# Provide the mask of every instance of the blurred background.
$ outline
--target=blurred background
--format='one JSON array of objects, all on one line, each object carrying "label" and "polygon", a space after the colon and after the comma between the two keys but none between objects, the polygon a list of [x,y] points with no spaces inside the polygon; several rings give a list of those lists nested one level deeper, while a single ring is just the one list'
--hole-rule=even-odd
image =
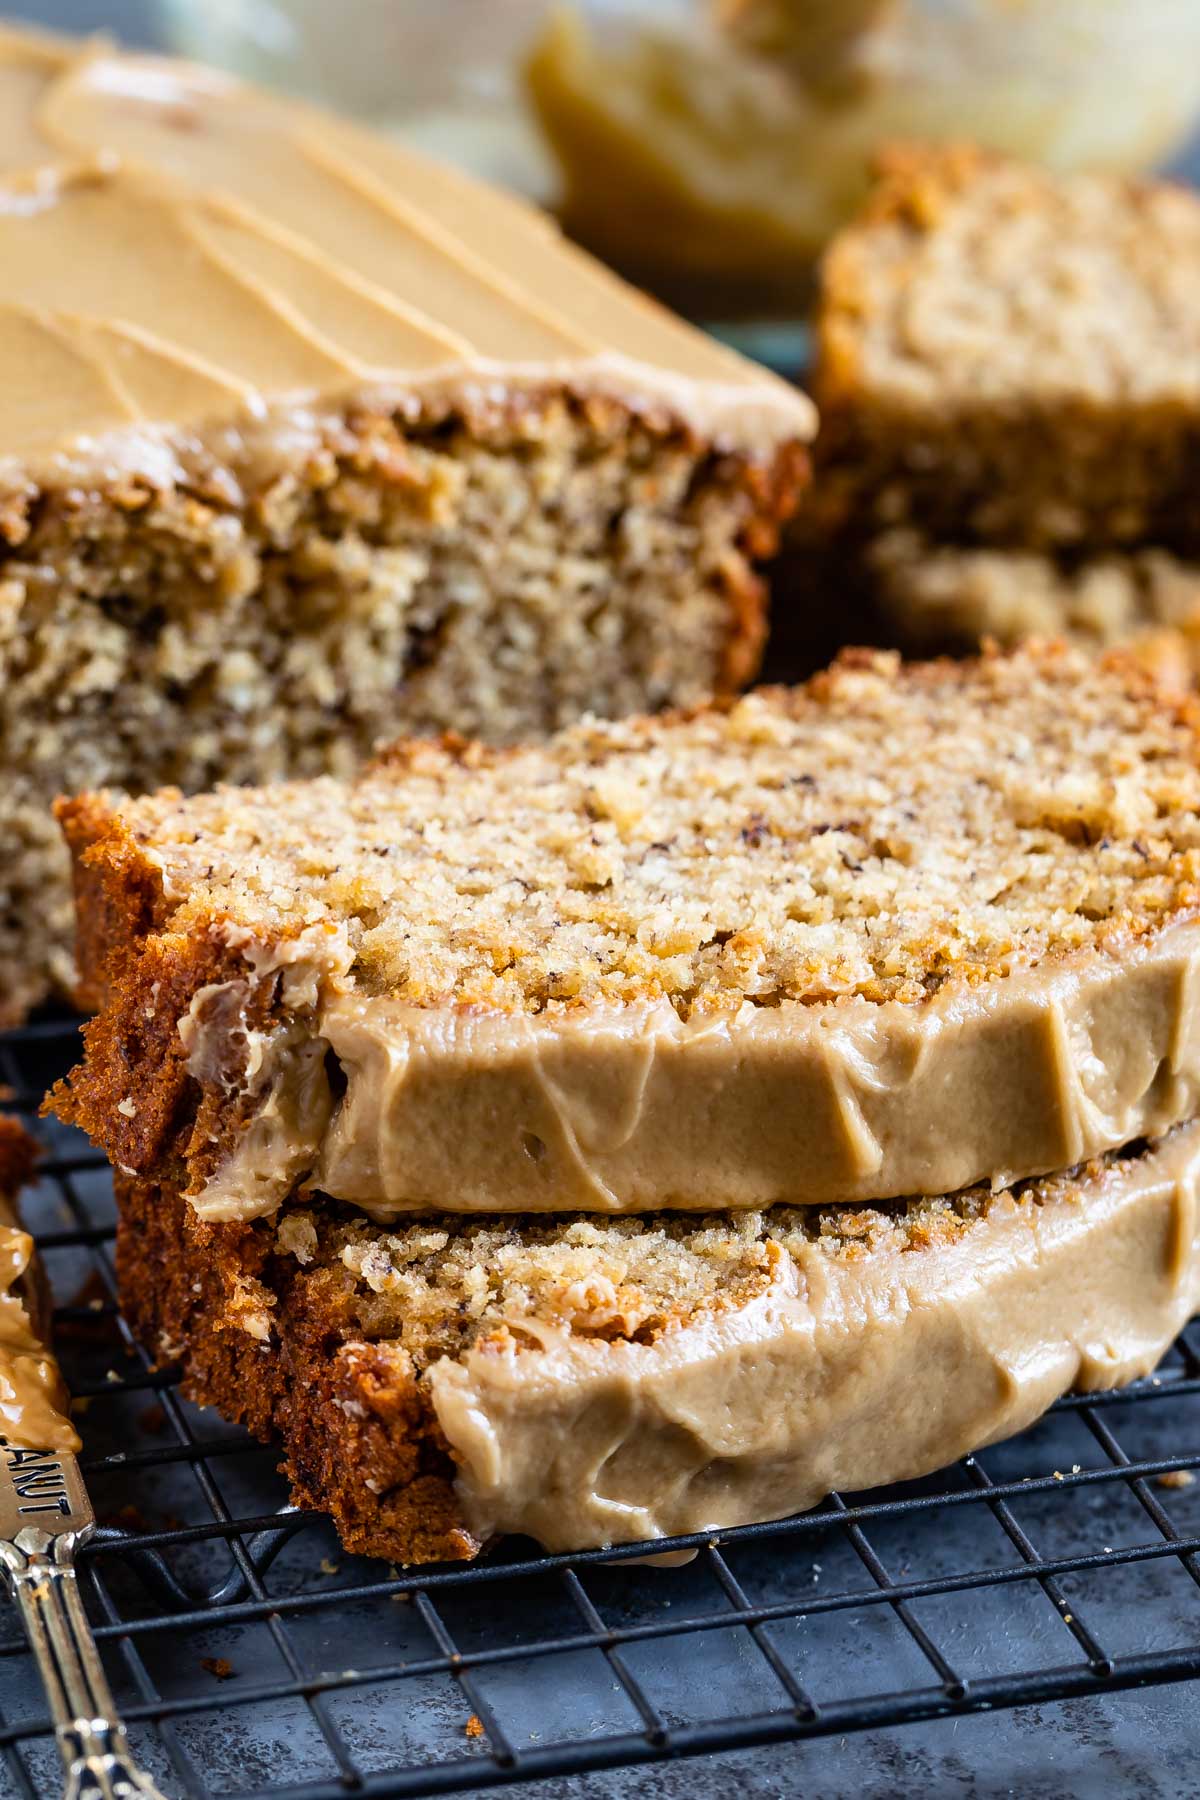
[{"label": "blurred background", "polygon": [[680,309],[772,361],[795,367],[793,340],[822,244],[861,197],[873,148],[895,138],[969,138],[1059,167],[1194,170],[1200,102],[1200,3],[1192,0],[111,0],[48,0],[13,10],[52,27],[111,30],[129,42],[169,48],[337,106],[554,207],[574,236]]}]

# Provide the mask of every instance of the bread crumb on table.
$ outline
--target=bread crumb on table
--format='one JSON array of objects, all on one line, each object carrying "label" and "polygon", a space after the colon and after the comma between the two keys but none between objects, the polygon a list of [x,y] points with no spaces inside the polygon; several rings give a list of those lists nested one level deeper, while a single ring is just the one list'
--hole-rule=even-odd
[{"label": "bread crumb on table", "polygon": [[1170,1490],[1184,1489],[1194,1484],[1196,1478],[1193,1471],[1185,1469],[1174,1469],[1162,1473],[1156,1479],[1156,1485],[1162,1488]]}]

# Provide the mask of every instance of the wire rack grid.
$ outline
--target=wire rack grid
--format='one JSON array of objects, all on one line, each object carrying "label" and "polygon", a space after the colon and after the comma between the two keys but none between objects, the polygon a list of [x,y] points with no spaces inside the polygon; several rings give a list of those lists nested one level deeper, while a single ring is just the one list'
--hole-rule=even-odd
[{"label": "wire rack grid", "polygon": [[[548,1557],[524,1541],[508,1542],[477,1564],[406,1571],[345,1555],[325,1520],[290,1510],[272,1452],[183,1401],[172,1370],[156,1370],[121,1318],[113,1273],[114,1211],[106,1166],[76,1133],[35,1119],[39,1098],[76,1049],[74,1022],[52,1019],[0,1040],[0,1083],[45,1147],[39,1182],[25,1204],[55,1288],[60,1357],[82,1409],[83,1465],[103,1524],[81,1561],[85,1592],[109,1675],[138,1751],[171,1795],[334,1800],[334,1796],[463,1793],[539,1779],[1083,1696],[1200,1676],[1200,1343],[1185,1334],[1154,1377],[1124,1392],[1066,1399],[1035,1430],[920,1483],[846,1500],[837,1494],[809,1515],[664,1546],[695,1553],[678,1567],[641,1567],[637,1549]],[[0,1795],[38,1796],[58,1787],[52,1729],[15,1614],[0,1612]]]}]

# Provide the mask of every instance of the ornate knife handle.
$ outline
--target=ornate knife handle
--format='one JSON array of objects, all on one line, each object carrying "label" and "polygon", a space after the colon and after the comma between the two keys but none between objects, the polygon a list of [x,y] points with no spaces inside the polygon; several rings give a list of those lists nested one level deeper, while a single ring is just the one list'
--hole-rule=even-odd
[{"label": "ornate knife handle", "polygon": [[65,1800],[163,1800],[155,1783],[133,1760],[81,1599],[73,1560],[76,1549],[94,1530],[94,1515],[75,1458],[68,1453],[19,1449],[0,1437],[0,1568],[17,1604],[43,1680],[66,1776]]}]

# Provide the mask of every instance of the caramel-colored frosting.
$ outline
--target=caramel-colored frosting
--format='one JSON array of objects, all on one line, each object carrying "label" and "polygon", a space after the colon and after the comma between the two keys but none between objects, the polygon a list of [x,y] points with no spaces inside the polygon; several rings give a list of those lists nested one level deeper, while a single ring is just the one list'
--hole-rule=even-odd
[{"label": "caramel-colored frosting", "polygon": [[[1200,921],[1187,920],[1104,958],[1062,959],[976,987],[950,983],[921,1006],[853,1000],[823,1008],[792,1002],[682,1020],[667,1002],[549,1017],[427,1009],[349,991],[341,978],[351,954],[339,935],[319,926],[287,946],[289,1005],[311,1007],[309,1028],[254,1037],[242,1086],[261,1098],[232,1153],[192,1202],[206,1219],[247,1219],[272,1213],[298,1182],[387,1220],[421,1210],[632,1213],[663,1208],[698,1210],[851,1202],[959,1190],[981,1180],[1000,1185],[1062,1169],[1192,1118],[1200,1109]],[[222,1061],[253,983],[248,979],[199,994],[180,1030],[198,1076]],[[330,1087],[325,1051],[341,1066],[337,1094]],[[268,955],[257,978],[276,978]]]},{"label": "caramel-colored frosting", "polygon": [[752,453],[812,432],[812,408],[798,393],[673,318],[565,243],[549,219],[521,202],[308,107],[262,93],[229,77],[179,62],[118,54],[104,43],[74,44],[0,26],[0,462],[65,459],[126,467],[162,453],[166,431],[235,422],[254,434],[307,406],[349,401],[403,408],[441,399],[485,407],[516,393],[563,385],[666,411],[717,440]]},{"label": "caramel-colored frosting", "polygon": [[45,1347],[42,1336],[44,1307],[40,1307],[34,1241],[21,1227],[12,1201],[0,1194],[0,1436],[10,1444],[28,1448],[77,1452],[81,1443],[69,1419],[69,1397],[56,1363]]},{"label": "caramel-colored frosting", "polygon": [[768,1289],[742,1306],[705,1314],[647,1344],[579,1338],[547,1325],[532,1348],[528,1319],[512,1335],[494,1334],[459,1360],[443,1359],[426,1373],[437,1418],[459,1466],[457,1488],[465,1519],[481,1540],[501,1531],[528,1533],[554,1551],[703,1531],[787,1514],[817,1503],[825,1494],[919,1477],[974,1449],[1021,1431],[1063,1392],[1114,1387],[1149,1372],[1200,1302],[1200,1125],[1191,1123],[1145,1153],[1021,1195],[996,1194],[956,1233],[923,1244],[904,1237],[839,1257],[815,1240],[804,1255],[780,1255]]}]

